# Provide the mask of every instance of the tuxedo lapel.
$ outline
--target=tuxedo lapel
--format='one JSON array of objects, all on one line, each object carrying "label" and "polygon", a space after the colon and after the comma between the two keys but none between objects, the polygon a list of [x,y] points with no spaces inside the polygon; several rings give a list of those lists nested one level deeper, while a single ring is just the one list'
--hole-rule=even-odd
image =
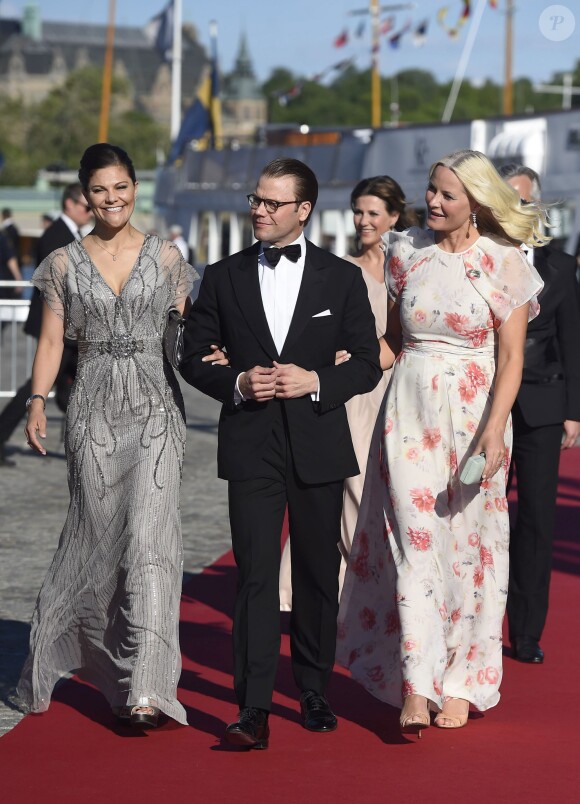
[{"label": "tuxedo lapel", "polygon": [[242,313],[250,329],[254,334],[261,345],[272,360],[278,360],[279,356],[268,325],[261,297],[258,274],[258,256],[260,244],[258,243],[245,251],[240,261],[230,269],[231,280],[236,297]]},{"label": "tuxedo lapel", "polygon": [[282,356],[298,338],[314,314],[321,312],[320,306],[321,302],[321,292],[327,277],[324,260],[319,257],[321,252],[312,250],[311,244],[307,240],[306,254],[304,270],[296,305],[289,329],[282,351]]}]

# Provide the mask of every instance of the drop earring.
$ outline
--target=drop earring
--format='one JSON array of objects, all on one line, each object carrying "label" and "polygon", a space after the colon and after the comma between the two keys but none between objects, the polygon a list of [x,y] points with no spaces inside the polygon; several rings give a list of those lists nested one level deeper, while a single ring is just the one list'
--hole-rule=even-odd
[{"label": "drop earring", "polygon": [[476,231],[478,227],[476,211],[475,210],[471,212],[471,221],[473,226]]}]

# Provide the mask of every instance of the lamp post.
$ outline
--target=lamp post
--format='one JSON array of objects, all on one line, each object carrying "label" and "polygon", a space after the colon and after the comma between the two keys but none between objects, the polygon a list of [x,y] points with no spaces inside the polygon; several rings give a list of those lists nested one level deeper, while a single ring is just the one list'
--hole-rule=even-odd
[{"label": "lamp post", "polygon": [[570,110],[572,107],[572,100],[573,96],[580,95],[580,88],[573,86],[573,76],[570,72],[563,75],[563,81],[561,85],[534,84],[534,91],[541,93],[554,93],[562,95],[562,110]]}]

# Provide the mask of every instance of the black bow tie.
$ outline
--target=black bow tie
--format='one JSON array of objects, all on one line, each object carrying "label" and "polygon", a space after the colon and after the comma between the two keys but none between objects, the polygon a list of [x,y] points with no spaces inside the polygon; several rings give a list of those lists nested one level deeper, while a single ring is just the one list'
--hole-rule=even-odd
[{"label": "black bow tie", "polygon": [[263,253],[271,266],[274,267],[278,264],[280,257],[284,254],[287,258],[293,262],[297,262],[301,254],[301,248],[300,244],[293,244],[282,247],[273,247],[265,248]]}]

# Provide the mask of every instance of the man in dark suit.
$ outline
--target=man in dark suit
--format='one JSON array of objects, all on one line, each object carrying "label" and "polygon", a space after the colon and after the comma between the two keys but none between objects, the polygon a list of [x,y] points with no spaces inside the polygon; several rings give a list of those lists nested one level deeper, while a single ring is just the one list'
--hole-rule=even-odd
[{"label": "man in dark suit", "polygon": [[[80,182],[65,186],[62,196],[62,211],[60,216],[44,231],[37,244],[36,262],[37,266],[55,249],[63,247],[76,239],[80,239],[80,229],[90,221],[91,213],[82,192]],[[26,412],[26,401],[31,395],[31,381],[29,377],[6,406],[0,415],[0,467],[13,466],[14,462],[7,458],[5,452],[5,445]],[[40,335],[43,303],[41,294],[35,289],[27,319],[24,325],[24,332],[38,339]],[[69,371],[76,358],[76,347],[69,343],[65,345],[59,376],[64,376]]]},{"label": "man in dark suit", "polygon": [[13,219],[11,209],[7,208],[3,208],[1,213],[2,217],[1,229],[2,233],[7,239],[20,266],[20,233]]},{"label": "man in dark suit", "polygon": [[[510,540],[510,574],[507,607],[510,640],[515,658],[528,663],[543,663],[544,655],[539,643],[547,617],[560,450],[573,447],[580,434],[580,362],[578,358],[578,346],[580,342],[580,309],[573,257],[550,246],[533,249],[533,262],[545,284],[539,297],[540,314],[528,325],[522,382],[512,413],[514,435],[513,460],[517,474],[518,505],[517,516]],[[522,165],[506,165],[499,171],[518,192],[523,202],[538,201],[540,196],[539,178],[536,172]]]},{"label": "man in dark suit", "polygon": [[[229,744],[266,749],[269,736],[268,715],[271,705],[280,644],[279,584],[280,536],[286,507],[292,535],[293,607],[290,630],[293,675],[299,689],[303,726],[318,733],[335,730],[337,722],[324,693],[334,664],[338,599],[339,543],[343,480],[359,472],[343,404],[352,396],[374,389],[381,376],[375,326],[364,281],[356,267],[307,241],[303,233],[319,194],[316,177],[306,165],[295,159],[277,159],[265,166],[254,193],[248,195],[256,244],[207,268],[187,322],[182,375],[189,383],[222,402],[218,442],[218,474],[229,481],[229,507],[233,549],[239,571],[233,630],[234,658],[234,686],[240,710],[237,721],[227,726],[225,738]],[[228,367],[202,362],[215,343],[226,347],[230,363]],[[347,343],[352,356],[348,362],[335,367],[335,352]]]}]

